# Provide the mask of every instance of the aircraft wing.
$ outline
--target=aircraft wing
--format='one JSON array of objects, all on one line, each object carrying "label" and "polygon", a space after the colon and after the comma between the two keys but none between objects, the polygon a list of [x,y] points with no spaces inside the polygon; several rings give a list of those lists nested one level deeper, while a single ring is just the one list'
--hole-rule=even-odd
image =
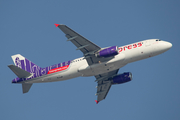
[{"label": "aircraft wing", "polygon": [[98,84],[97,87],[97,94],[96,92],[97,98],[96,102],[98,105],[98,102],[106,98],[107,95],[111,87],[111,78],[116,75],[117,75],[119,69],[106,73],[95,76],[96,80]]},{"label": "aircraft wing", "polygon": [[66,37],[69,39],[66,41],[71,41],[77,48],[77,50],[81,50],[83,53],[89,65],[91,65],[95,63],[98,63],[100,61],[104,61],[102,60],[104,59],[95,57],[94,53],[102,48],[98,46],[82,36],[74,31],[70,28],[68,26],[59,24],[55,24],[56,26],[57,27],[61,29],[66,35]]},{"label": "aircraft wing", "polygon": [[87,54],[101,49],[102,48],[98,46],[85,38],[71,29],[65,25],[58,25],[58,27],[67,35],[65,36],[69,39],[66,41],[71,41],[77,48],[77,50],[80,50],[84,53],[82,54]]}]

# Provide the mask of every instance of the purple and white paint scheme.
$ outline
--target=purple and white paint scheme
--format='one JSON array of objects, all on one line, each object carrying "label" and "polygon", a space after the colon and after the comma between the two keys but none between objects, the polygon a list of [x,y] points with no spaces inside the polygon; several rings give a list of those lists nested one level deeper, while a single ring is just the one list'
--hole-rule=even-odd
[{"label": "purple and white paint scheme", "polygon": [[14,78],[16,79],[12,80],[12,83],[18,83],[24,81],[30,80],[30,79],[39,77],[45,75],[47,75],[50,70],[63,67],[68,65],[69,66],[71,61],[69,61],[53,65],[43,68],[40,67],[35,64],[19,54],[12,56],[12,58],[14,62],[15,65],[20,68],[32,74],[32,75],[27,78]]},{"label": "purple and white paint scheme", "polygon": [[107,95],[112,85],[116,84],[120,84],[128,82],[132,80],[132,73],[126,72],[122,74],[118,74],[119,69],[128,64],[133,62],[151,57],[161,54],[168,50],[172,47],[171,43],[157,39],[150,39],[141,41],[127,45],[118,47],[116,46],[102,48],[85,38],[65,25],[55,24],[55,26],[62,30],[66,36],[68,41],[72,42],[77,48],[79,50],[83,53],[83,57],[68,61],[42,68],[38,66],[21,55],[19,54],[13,55],[12,58],[15,65],[7,65],[17,76],[17,78],[13,79],[11,83],[17,83],[22,84],[23,93],[27,93],[31,87],[33,83],[39,83],[50,82],[61,81],[70,79],[82,76],[82,77],[95,76],[97,84],[97,93],[96,91],[97,98],[96,103],[106,98]]},{"label": "purple and white paint scheme", "polygon": [[99,51],[96,55],[98,57],[109,57],[114,56],[118,54],[118,47],[116,46],[111,46],[113,47],[106,48],[104,49]]}]

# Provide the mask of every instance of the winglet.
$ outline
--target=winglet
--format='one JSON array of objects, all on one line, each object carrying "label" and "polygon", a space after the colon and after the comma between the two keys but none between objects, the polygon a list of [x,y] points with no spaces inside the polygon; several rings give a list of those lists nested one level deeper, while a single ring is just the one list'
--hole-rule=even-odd
[{"label": "winglet", "polygon": [[60,25],[58,24],[53,24],[57,27]]},{"label": "winglet", "polygon": [[96,100],[95,101],[97,105],[98,103],[100,102]]}]

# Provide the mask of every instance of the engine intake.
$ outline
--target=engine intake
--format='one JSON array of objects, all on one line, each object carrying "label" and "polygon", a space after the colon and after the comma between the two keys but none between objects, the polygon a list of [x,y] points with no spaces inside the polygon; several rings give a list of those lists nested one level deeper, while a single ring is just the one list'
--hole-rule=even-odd
[{"label": "engine intake", "polygon": [[130,72],[125,72],[125,73],[117,75],[118,76],[113,77],[112,82],[112,84],[120,84],[131,81],[132,79],[132,73]]},{"label": "engine intake", "polygon": [[113,47],[106,48],[97,52],[95,55],[97,56],[95,57],[109,57],[114,56],[118,54],[118,47],[116,46],[111,46]]}]

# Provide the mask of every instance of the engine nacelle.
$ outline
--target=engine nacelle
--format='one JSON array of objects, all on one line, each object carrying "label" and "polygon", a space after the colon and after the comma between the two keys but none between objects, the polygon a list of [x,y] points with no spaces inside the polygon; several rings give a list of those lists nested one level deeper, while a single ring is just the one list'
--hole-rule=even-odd
[{"label": "engine nacelle", "polygon": [[116,46],[111,46],[113,47],[106,48],[97,52],[95,55],[97,56],[95,57],[109,57],[114,56],[118,54],[118,47]]},{"label": "engine nacelle", "polygon": [[112,84],[120,84],[131,81],[132,79],[132,73],[130,72],[125,72],[125,73],[117,75],[118,76],[113,77],[112,82]]}]

